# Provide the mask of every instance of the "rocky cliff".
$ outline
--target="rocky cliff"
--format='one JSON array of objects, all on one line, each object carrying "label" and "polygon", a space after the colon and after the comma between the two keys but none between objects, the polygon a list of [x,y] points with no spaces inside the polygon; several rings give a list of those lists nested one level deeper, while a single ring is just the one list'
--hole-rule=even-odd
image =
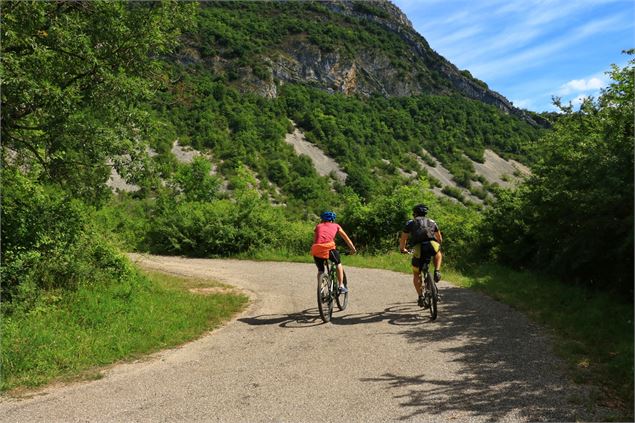
[{"label": "rocky cliff", "polygon": [[[280,16],[284,13],[300,20],[289,29],[279,30],[275,37],[266,38],[270,32],[251,29],[234,29],[240,36],[219,34],[198,34],[197,39],[213,39],[217,45],[211,46],[193,42],[180,57],[181,62],[207,62],[217,74],[231,74],[230,80],[241,89],[269,97],[277,97],[279,87],[286,83],[309,84],[327,91],[358,95],[408,96],[421,94],[460,95],[494,106],[504,113],[515,115],[532,124],[538,124],[525,111],[516,108],[503,96],[489,89],[485,83],[472,77],[469,71],[462,71],[432,49],[424,37],[417,33],[404,13],[388,0],[367,1],[334,0],[330,1],[295,3],[291,12],[289,3],[264,2],[259,4],[223,3],[202,3],[206,8],[229,8],[239,17],[241,8],[248,8],[260,22],[254,22],[253,26],[285,26]],[[244,53],[242,48],[227,47],[240,37],[257,41],[254,54]],[[216,53],[207,58],[200,54],[204,49]],[[225,21],[222,26],[229,27],[233,23]],[[362,38],[358,33],[371,34]],[[344,35],[332,33],[341,31]]]}]

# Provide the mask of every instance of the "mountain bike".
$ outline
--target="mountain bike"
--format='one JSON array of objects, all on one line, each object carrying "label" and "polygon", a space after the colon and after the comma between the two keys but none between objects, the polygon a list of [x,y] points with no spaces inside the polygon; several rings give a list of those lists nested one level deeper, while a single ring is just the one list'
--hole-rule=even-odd
[{"label": "mountain bike", "polygon": [[[349,292],[343,293],[339,289],[337,277],[337,266],[334,261],[328,259],[326,265],[327,267],[318,280],[317,291],[317,298],[318,308],[320,316],[325,323],[331,320],[333,309],[333,303],[336,303],[341,312],[347,307],[349,298]],[[343,285],[347,288],[347,277],[344,271],[343,280]]]},{"label": "mountain bike", "polygon": [[423,296],[424,308],[428,308],[430,313],[431,320],[435,320],[437,317],[437,304],[439,299],[438,290],[436,283],[430,274],[429,269],[429,264],[422,269],[419,275],[419,277],[422,283],[423,291]]},{"label": "mountain bike", "polygon": [[[419,278],[422,286],[423,294],[423,308],[429,309],[431,320],[436,320],[438,312],[437,306],[439,299],[438,288],[429,271],[430,261],[429,261],[420,269]],[[413,251],[409,249],[408,254],[412,255]]]}]

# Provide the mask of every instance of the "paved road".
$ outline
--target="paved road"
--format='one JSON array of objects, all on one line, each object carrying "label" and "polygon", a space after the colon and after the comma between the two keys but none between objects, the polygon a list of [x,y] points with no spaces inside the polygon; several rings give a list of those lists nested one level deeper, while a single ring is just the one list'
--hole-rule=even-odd
[{"label": "paved road", "polygon": [[477,293],[440,282],[443,299],[437,321],[433,322],[416,305],[409,276],[389,271],[347,268],[351,289],[349,309],[335,313],[331,324],[322,324],[315,303],[315,266],[304,264],[193,259],[171,257],[135,256],[140,265],[173,273],[218,279],[249,291],[254,303],[242,314],[222,328],[177,349],[165,351],[142,361],[115,366],[106,371],[104,379],[48,388],[26,399],[3,398],[0,402],[0,422],[65,421],[170,422],[179,421],[264,422],[495,421],[569,421],[594,418],[584,414],[581,389],[568,382],[543,332],[514,310]]}]

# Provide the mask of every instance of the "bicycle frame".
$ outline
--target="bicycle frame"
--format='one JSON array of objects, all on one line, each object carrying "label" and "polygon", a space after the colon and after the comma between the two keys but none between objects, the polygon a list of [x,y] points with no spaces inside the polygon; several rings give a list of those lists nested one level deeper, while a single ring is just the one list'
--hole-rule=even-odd
[{"label": "bicycle frame", "polygon": [[[424,296],[424,305],[426,301],[430,312],[431,320],[435,320],[437,316],[438,289],[436,283],[430,275],[429,270],[430,264],[430,260],[424,265],[426,266],[421,266],[419,274],[419,279],[421,283],[423,298]],[[408,254],[412,255],[414,250],[409,250]]]},{"label": "bicycle frame", "polygon": [[426,304],[430,312],[431,320],[435,320],[437,316],[438,289],[434,280],[430,275],[429,268],[429,264],[421,269],[419,276],[420,280],[422,284],[422,291],[424,298],[424,304]]},{"label": "bicycle frame", "polygon": [[327,262],[327,272],[329,276],[331,283],[330,291],[334,291],[334,288],[338,282],[337,281],[337,267],[335,263],[332,260],[328,259]]},{"label": "bicycle frame", "polygon": [[[339,288],[339,284],[337,276],[337,266],[332,260],[328,259],[324,271],[318,280],[318,308],[321,318],[326,322],[330,321],[333,309],[333,303],[336,302],[340,311],[344,310],[347,306],[348,302],[348,293],[342,293]],[[343,278],[343,282],[346,286],[346,276],[344,273]]]}]

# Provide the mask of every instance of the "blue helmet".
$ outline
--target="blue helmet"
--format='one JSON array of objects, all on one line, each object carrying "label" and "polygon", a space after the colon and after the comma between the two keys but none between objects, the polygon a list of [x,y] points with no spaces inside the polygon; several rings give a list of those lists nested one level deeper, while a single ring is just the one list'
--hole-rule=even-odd
[{"label": "blue helmet", "polygon": [[332,211],[324,211],[320,216],[321,220],[329,222],[331,222],[335,221],[336,217],[336,213]]}]

